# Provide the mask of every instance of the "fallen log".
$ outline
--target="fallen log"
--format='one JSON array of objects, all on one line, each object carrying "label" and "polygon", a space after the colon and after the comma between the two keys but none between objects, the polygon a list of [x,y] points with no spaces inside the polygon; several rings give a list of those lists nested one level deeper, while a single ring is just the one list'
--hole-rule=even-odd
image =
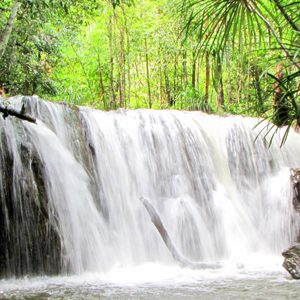
[{"label": "fallen log", "polygon": [[182,256],[179,251],[175,246],[170,237],[158,213],[150,202],[146,199],[142,197],[140,199],[143,204],[145,207],[150,217],[153,224],[156,228],[165,244],[171,253],[174,259],[175,260],[179,262],[182,266],[187,267],[194,269],[214,269],[221,268],[221,265],[218,263],[209,263],[197,262],[193,262]]},{"label": "fallen log", "polygon": [[18,118],[22,120],[28,121],[29,122],[37,124],[36,123],[36,119],[22,112],[23,108],[21,111],[18,111],[12,108],[5,106],[4,106],[0,104],[0,112],[3,113],[3,117],[4,119],[8,117],[9,116],[13,116]]}]

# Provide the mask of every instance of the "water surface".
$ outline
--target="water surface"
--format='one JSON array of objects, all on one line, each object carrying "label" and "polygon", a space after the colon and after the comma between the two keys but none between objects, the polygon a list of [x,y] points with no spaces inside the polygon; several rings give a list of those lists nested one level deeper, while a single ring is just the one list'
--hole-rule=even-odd
[{"label": "water surface", "polygon": [[193,270],[176,266],[165,266],[151,263],[147,263],[140,266],[130,268],[117,266],[110,272],[103,274],[88,273],[78,276],[42,277],[4,280],[0,281],[0,299],[123,299],[243,299],[297,299],[300,295],[300,285],[298,281],[292,280],[288,273],[279,266],[279,258],[273,267],[269,266],[268,271],[258,266],[247,269],[240,265],[229,265],[219,270]]}]

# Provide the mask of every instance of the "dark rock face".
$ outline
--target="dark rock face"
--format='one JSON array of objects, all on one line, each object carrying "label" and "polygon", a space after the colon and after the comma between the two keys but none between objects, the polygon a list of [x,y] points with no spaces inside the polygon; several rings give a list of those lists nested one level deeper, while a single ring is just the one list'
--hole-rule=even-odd
[{"label": "dark rock face", "polygon": [[300,169],[291,169],[291,180],[293,187],[293,204],[296,210],[300,212]]},{"label": "dark rock face", "polygon": [[0,278],[15,276],[49,274],[47,275],[58,274],[61,270],[61,243],[57,227],[53,219],[50,223],[49,212],[49,203],[48,199],[46,181],[44,177],[44,163],[39,156],[37,152],[29,141],[25,131],[20,127],[15,129],[23,136],[22,140],[13,145],[8,137],[8,133],[3,126],[0,132],[0,168],[1,172],[0,177]]},{"label": "dark rock face", "polygon": [[[282,253],[285,259],[283,263],[283,267],[289,272],[294,279],[300,279],[300,243],[297,243]],[[293,190],[293,205],[296,211],[300,212],[300,170],[299,168],[297,169],[291,169],[291,182]],[[300,232],[297,239],[298,242],[300,241]]]},{"label": "dark rock face", "polygon": [[282,253],[282,254],[285,258],[283,265],[283,266],[291,275],[294,279],[300,279],[300,244],[298,243]]}]

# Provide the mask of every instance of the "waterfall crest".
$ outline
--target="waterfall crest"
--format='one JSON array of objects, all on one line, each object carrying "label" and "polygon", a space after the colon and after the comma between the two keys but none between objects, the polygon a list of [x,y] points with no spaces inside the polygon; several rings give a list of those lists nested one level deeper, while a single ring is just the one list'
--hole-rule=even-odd
[{"label": "waterfall crest", "polygon": [[225,260],[244,260],[251,255],[257,253],[276,255],[297,239],[300,227],[299,217],[292,206],[289,167],[300,167],[300,137],[292,131],[284,148],[279,148],[280,136],[276,137],[269,149],[261,136],[254,142],[260,128],[253,129],[258,121],[252,118],[211,116],[198,112],[140,110],[123,110],[104,112],[82,107],[76,108],[42,101],[37,97],[17,97],[10,100],[17,107],[25,103],[26,111],[38,119],[37,125],[10,118],[0,121],[0,189],[0,276],[94,272],[104,272],[116,265],[135,265],[150,261],[166,264],[176,263],[161,239],[139,197],[146,197],[159,213],[174,244],[186,258],[192,261],[211,262]]}]

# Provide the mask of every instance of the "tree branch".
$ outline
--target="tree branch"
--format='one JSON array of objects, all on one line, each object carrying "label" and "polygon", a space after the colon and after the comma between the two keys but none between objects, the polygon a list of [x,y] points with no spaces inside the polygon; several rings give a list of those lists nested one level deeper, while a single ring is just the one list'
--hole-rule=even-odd
[{"label": "tree branch", "polygon": [[254,3],[249,3],[249,8],[264,22],[266,26],[270,31],[273,35],[276,40],[284,53],[285,53],[287,58],[300,70],[300,63],[296,62],[293,58],[288,49],[287,49],[282,41],[269,21],[269,20],[266,19]]},{"label": "tree branch", "polygon": [[146,199],[142,197],[141,196],[140,201],[142,202],[148,213],[154,226],[155,226],[166,246],[169,250],[175,260],[179,262],[182,266],[189,267],[193,269],[216,269],[221,268],[221,264],[217,263],[193,262],[182,256],[173,243],[169,235],[167,230],[161,220],[159,215],[155,209],[150,202]]},{"label": "tree branch", "polygon": [[22,112],[22,109],[20,112],[15,110],[15,109],[4,106],[0,104],[0,112],[3,113],[3,117],[4,119],[9,116],[13,116],[18,118],[22,120],[28,121],[29,122],[37,124],[36,123],[36,119]]},{"label": "tree branch", "polygon": [[300,32],[300,28],[298,26],[292,19],[282,5],[281,5],[279,0],[273,0],[278,9],[279,9],[285,18],[286,20],[290,25],[293,29],[299,33]]}]

